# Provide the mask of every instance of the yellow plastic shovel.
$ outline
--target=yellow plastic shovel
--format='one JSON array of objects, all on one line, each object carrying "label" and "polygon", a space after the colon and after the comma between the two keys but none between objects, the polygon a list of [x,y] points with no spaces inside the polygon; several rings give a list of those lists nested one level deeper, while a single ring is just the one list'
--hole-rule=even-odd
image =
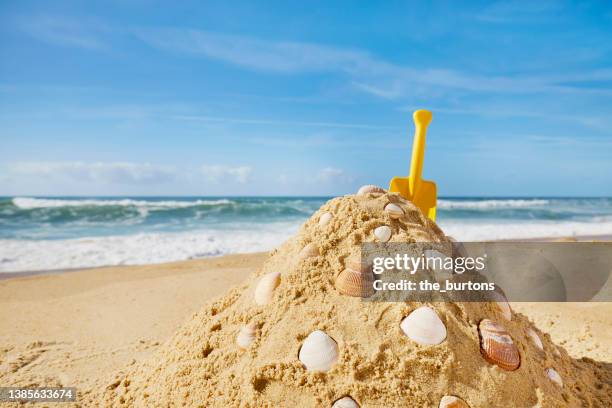
[{"label": "yellow plastic shovel", "polygon": [[390,181],[389,190],[392,192],[398,192],[405,198],[413,202],[426,216],[435,222],[436,214],[437,191],[435,182],[423,180],[422,175],[425,148],[426,130],[432,118],[432,113],[427,110],[418,110],[413,113],[413,118],[415,125],[415,132],[409,177],[395,177]]}]

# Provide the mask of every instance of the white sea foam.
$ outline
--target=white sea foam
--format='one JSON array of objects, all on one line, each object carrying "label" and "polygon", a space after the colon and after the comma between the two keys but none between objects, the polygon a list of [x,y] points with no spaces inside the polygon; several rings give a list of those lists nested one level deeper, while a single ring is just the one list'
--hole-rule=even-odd
[{"label": "white sea foam", "polygon": [[4,239],[0,240],[0,272],[8,272],[65,269],[114,265],[129,265],[159,263],[216,256],[233,253],[245,253],[271,250],[297,231],[300,223],[275,223],[251,229],[235,230],[230,229],[183,233],[147,233],[123,236],[114,236],[56,240],[24,240]]},{"label": "white sea foam", "polygon": [[479,200],[456,200],[439,199],[436,207],[443,209],[478,209],[485,210],[489,209],[514,208],[526,208],[539,206],[543,206],[549,204],[549,200],[539,199],[501,199]]},{"label": "white sea foam", "polygon": [[[223,255],[233,253],[246,253],[270,250],[281,243],[298,230],[300,222],[280,222],[239,227],[226,225],[224,229],[177,233],[147,233],[123,236],[116,236],[55,240],[24,240],[6,239],[0,240],[0,272],[8,272],[65,269],[101,266],[146,264],[167,262]],[[503,223],[468,221],[442,221],[440,225],[446,233],[461,241],[470,241],[519,238],[554,237],[612,234],[612,221],[608,220],[604,222],[523,222]]]},{"label": "white sea foam", "polygon": [[131,206],[147,208],[183,208],[204,205],[215,205],[230,204],[233,202],[227,199],[183,201],[177,200],[167,200],[163,201],[124,199],[115,200],[111,199],[61,199],[41,198],[17,197],[12,199],[13,204],[17,207],[23,209],[51,208],[62,207],[102,206]]}]

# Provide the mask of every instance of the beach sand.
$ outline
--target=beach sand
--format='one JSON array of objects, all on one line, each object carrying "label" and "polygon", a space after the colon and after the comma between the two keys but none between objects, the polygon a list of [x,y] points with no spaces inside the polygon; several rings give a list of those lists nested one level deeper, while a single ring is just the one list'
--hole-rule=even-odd
[{"label": "beach sand", "polygon": [[[97,392],[112,382],[118,372],[148,357],[210,299],[223,295],[228,289],[239,284],[262,265],[268,254],[259,253],[145,266],[112,267],[57,274],[20,277],[0,281],[0,386],[74,386],[84,393]],[[539,329],[550,334],[552,341],[564,347],[573,358],[587,357],[598,361],[612,363],[612,303],[514,303],[513,309],[528,316]]]}]

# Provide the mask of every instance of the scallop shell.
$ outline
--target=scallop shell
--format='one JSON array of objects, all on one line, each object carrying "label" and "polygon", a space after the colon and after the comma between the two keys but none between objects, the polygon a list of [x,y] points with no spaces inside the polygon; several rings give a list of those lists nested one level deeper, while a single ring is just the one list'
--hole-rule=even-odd
[{"label": "scallop shell", "polygon": [[256,330],[257,326],[253,322],[242,327],[241,328],[237,336],[236,341],[239,347],[246,350],[255,339],[256,335]]},{"label": "scallop shell", "polygon": [[332,408],[359,408],[359,406],[356,401],[355,401],[350,397],[346,396],[334,402],[332,406]]},{"label": "scallop shell", "polygon": [[517,369],[520,364],[520,355],[518,350],[511,337],[504,327],[488,319],[480,321],[479,328],[481,352],[484,358],[489,362],[497,365],[505,370],[512,371]]},{"label": "scallop shell", "polygon": [[298,355],[299,359],[305,366],[308,371],[329,371],[337,361],[339,352],[337,343],[329,336],[324,332],[320,330],[315,330],[307,336],[303,343]]},{"label": "scallop shell", "polygon": [[374,280],[372,272],[368,269],[363,269],[360,263],[355,262],[348,265],[336,278],[335,285],[336,289],[342,294],[350,296],[367,298],[374,294],[373,282]]},{"label": "scallop shell", "polygon": [[391,238],[392,232],[391,228],[385,225],[377,227],[374,231],[374,234],[378,240],[378,241],[383,242],[387,242]]},{"label": "scallop shell", "polygon": [[263,276],[259,281],[255,289],[254,295],[255,303],[259,305],[264,305],[268,303],[272,300],[276,287],[280,284],[280,278],[281,274],[278,272],[272,272]]},{"label": "scallop shell", "polygon": [[429,345],[437,345],[444,341],[447,335],[446,327],[435,311],[431,308],[423,305],[415,310],[402,320],[400,326],[403,332],[412,340],[420,344]]},{"label": "scallop shell", "polygon": [[459,398],[455,396],[448,395],[441,398],[439,405],[439,408],[470,408],[468,404],[460,398]]},{"label": "scallop shell", "polygon": [[546,368],[546,373],[549,379],[554,382],[561,387],[563,387],[563,382],[561,377],[558,372],[554,369],[552,368],[548,368],[547,370]]},{"label": "scallop shell", "polygon": [[311,257],[315,257],[319,255],[319,250],[317,246],[313,243],[309,243],[301,250],[299,255],[300,259],[305,259]]},{"label": "scallop shell", "polygon": [[396,204],[392,203],[390,203],[386,205],[384,209],[390,217],[394,219],[398,219],[404,216],[404,213],[401,207]]},{"label": "scallop shell", "polygon": [[538,349],[543,350],[543,344],[540,338],[536,332],[532,329],[530,327],[527,331],[527,335],[529,336],[534,344]]},{"label": "scallop shell", "polygon": [[332,213],[326,212],[320,216],[318,224],[320,225],[318,226],[324,226],[328,224],[331,220],[333,217]]},{"label": "scallop shell", "polygon": [[378,186],[374,185],[364,185],[358,190],[357,195],[374,194],[384,194],[386,191],[382,188]]}]

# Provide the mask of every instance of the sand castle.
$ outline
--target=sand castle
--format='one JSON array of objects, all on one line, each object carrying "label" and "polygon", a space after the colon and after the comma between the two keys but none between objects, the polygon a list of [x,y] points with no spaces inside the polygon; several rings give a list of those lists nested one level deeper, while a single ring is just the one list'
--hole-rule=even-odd
[{"label": "sand castle", "polygon": [[530,323],[526,317],[512,312],[506,303],[467,303],[365,302],[361,299],[371,293],[372,274],[356,263],[362,242],[449,242],[444,233],[409,202],[376,186],[365,186],[355,195],[332,199],[304,224],[298,234],[273,251],[263,267],[246,283],[206,306],[164,345],[154,358],[123,373],[106,390],[103,397],[108,406],[164,407],[173,406],[208,407],[505,407],[612,407],[612,379],[609,370],[589,359],[575,360]]}]

